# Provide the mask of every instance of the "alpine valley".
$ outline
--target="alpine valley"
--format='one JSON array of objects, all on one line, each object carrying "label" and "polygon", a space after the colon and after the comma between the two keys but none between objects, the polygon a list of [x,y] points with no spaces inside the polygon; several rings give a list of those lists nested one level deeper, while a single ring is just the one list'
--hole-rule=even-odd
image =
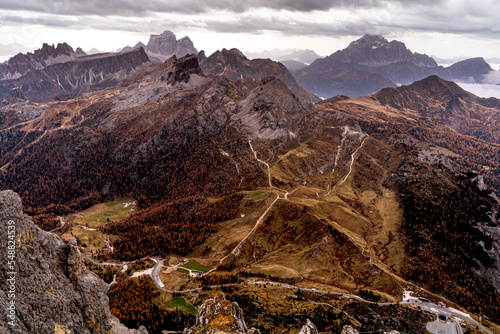
[{"label": "alpine valley", "polygon": [[[2,225],[15,220],[18,270],[17,328],[13,332],[6,314],[0,313],[0,333],[350,333],[367,332],[410,333],[439,332],[448,325],[460,333],[500,333],[500,199],[500,99],[476,97],[451,81],[467,77],[479,81],[492,68],[480,58],[443,68],[430,57],[409,51],[401,42],[385,40],[382,36],[366,35],[346,48],[291,73],[283,64],[269,59],[249,59],[237,49],[224,49],[207,56],[186,37],[179,40],[169,31],[120,52],[89,55],[66,44],[46,45],[33,53],[19,54],[0,66],[0,138],[0,207]],[[0,257],[0,305],[7,308],[7,257]],[[7,248],[7,228],[1,230],[1,249]]]}]

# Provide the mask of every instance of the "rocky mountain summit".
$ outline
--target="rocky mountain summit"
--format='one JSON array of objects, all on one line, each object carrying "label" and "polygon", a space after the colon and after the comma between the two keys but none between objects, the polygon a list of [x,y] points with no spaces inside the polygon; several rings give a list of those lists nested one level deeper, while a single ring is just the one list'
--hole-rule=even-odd
[{"label": "rocky mountain summit", "polygon": [[398,84],[408,84],[432,75],[437,75],[445,79],[472,82],[481,82],[485,74],[491,71],[491,67],[481,58],[475,58],[462,61],[446,68],[438,65],[434,59],[424,54],[415,53],[409,50],[404,43],[395,40],[390,41],[379,35],[371,35],[367,34],[355,41],[351,42],[347,48],[337,51],[329,56],[315,61],[309,66],[293,72],[294,76],[303,87],[314,93],[327,98],[339,94],[347,95],[355,97],[369,95],[385,87],[394,87]]},{"label": "rocky mountain summit", "polygon": [[190,38],[186,36],[178,40],[173,32],[167,30],[158,35],[154,34],[150,35],[150,39],[146,45],[139,41],[134,47],[127,46],[120,51],[121,53],[131,51],[142,47],[146,52],[150,60],[154,62],[163,62],[173,56],[180,58],[190,54],[197,54],[198,52]]},{"label": "rocky mountain summit", "polygon": [[[341,334],[359,334],[359,331],[352,327],[353,326],[346,325],[343,329]],[[389,332],[382,332],[385,334],[399,334],[399,332],[394,330],[393,330]]]},{"label": "rocky mountain summit", "polygon": [[186,36],[178,40],[173,32],[167,30],[159,35],[151,35],[146,47],[146,51],[152,61],[158,61],[162,62],[174,55],[179,58],[184,56],[188,54],[196,54],[198,53],[192,42],[189,37]]},{"label": "rocky mountain summit", "polygon": [[60,43],[55,47],[46,43],[44,43],[40,49],[36,50],[32,53],[28,53],[24,54],[20,53],[10,59],[5,63],[0,65],[0,80],[16,79],[24,75],[31,70],[39,70],[51,65],[74,60],[82,56],[86,55],[81,49],[73,50],[73,48],[66,43]]},{"label": "rocky mountain summit", "polygon": [[[199,309],[197,316],[196,323],[193,327],[184,330],[183,334],[244,334],[260,334],[260,330],[253,328],[249,329],[245,322],[242,310],[236,302],[231,302],[225,299],[225,295],[219,292],[212,298],[205,301]],[[308,319],[306,323],[301,329],[299,334],[318,334],[318,331],[314,324]]]},{"label": "rocky mountain summit", "polygon": [[296,61],[308,65],[315,61],[317,59],[322,57],[314,51],[309,49],[292,49],[288,48],[286,49],[278,49],[266,50],[259,52],[244,52],[245,56],[246,56],[250,59],[264,58],[268,58],[277,61]]},{"label": "rocky mountain summit", "polygon": [[196,322],[195,326],[184,330],[183,334],[241,334],[245,333],[250,334],[256,334],[261,332],[259,330],[254,328],[248,329],[243,317],[243,312],[236,302],[231,302],[225,299],[225,295],[222,293],[217,293],[214,297],[205,301],[198,311]]},{"label": "rocky mountain summit", "polygon": [[[146,334],[147,332],[143,327],[138,330],[129,330],[110,314],[107,294],[108,285],[87,269],[74,238],[67,245],[55,234],[43,231],[32,222],[31,218],[24,214],[20,197],[12,191],[0,191],[0,220],[3,227],[0,231],[0,243],[2,250],[7,250],[9,245],[14,245],[13,259],[2,255],[0,259],[0,305],[4,311],[15,301],[15,308],[9,315],[16,315],[8,319],[6,312],[0,312],[0,332],[16,334],[34,333],[47,334],[91,333],[100,334]],[[14,321],[14,326],[8,322]]]},{"label": "rocky mountain summit", "polygon": [[223,76],[232,81],[258,81],[267,76],[273,76],[282,81],[301,102],[308,104],[318,102],[318,98],[300,86],[283,64],[267,59],[256,59],[250,60],[240,51],[234,48],[229,50],[225,49],[218,51],[207,57],[202,50],[198,55],[198,59],[204,74],[210,76]]},{"label": "rocky mountain summit", "polygon": [[317,334],[319,333],[317,329],[313,323],[308,319],[307,320],[306,324],[302,327],[299,333],[300,334]]},{"label": "rocky mountain summit", "polygon": [[0,107],[7,105],[26,101],[26,97],[25,97],[23,92],[22,91],[19,87],[16,87],[11,90],[10,94],[6,95],[5,99],[1,102],[0,103]]}]

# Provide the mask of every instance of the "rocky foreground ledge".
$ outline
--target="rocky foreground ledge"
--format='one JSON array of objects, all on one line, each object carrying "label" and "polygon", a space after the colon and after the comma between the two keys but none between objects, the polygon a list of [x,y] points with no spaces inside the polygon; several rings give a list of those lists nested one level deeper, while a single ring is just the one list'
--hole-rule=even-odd
[{"label": "rocky foreground ledge", "polygon": [[0,333],[15,333],[64,334],[68,333],[95,334],[147,334],[147,330],[142,327],[137,330],[131,330],[119,323],[118,319],[112,316],[109,309],[109,301],[107,295],[108,285],[95,274],[87,270],[74,238],[66,244],[55,234],[41,230],[27,215],[23,214],[21,198],[14,191],[0,191]]}]

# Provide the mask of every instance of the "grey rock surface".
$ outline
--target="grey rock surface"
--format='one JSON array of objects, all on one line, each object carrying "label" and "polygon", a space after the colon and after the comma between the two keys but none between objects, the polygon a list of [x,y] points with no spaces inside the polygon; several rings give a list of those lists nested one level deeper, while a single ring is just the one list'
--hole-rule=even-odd
[{"label": "grey rock surface", "polygon": [[[95,274],[89,271],[84,264],[75,239],[70,240],[67,245],[55,234],[41,230],[27,215],[23,214],[21,199],[14,191],[0,191],[0,308],[5,311],[11,304],[11,300],[15,301],[15,308],[12,313],[0,312],[0,333],[32,333],[43,334],[47,333],[102,334],[142,334],[147,333],[143,327],[140,331],[126,329],[110,313],[107,294],[108,285]],[[9,254],[8,249],[9,244],[14,250]],[[13,255],[10,259],[7,255]],[[14,316],[9,318],[10,313]]]},{"label": "grey rock surface", "polygon": [[5,80],[16,79],[24,75],[31,70],[39,70],[51,65],[74,60],[86,54],[81,50],[74,51],[73,48],[66,43],[60,43],[56,46],[44,43],[40,49],[34,51],[33,53],[29,52],[25,54],[20,53],[15,56],[10,58],[7,62],[0,64],[0,80]]},{"label": "grey rock surface", "polygon": [[189,54],[197,54],[198,52],[194,46],[191,40],[187,36],[182,38],[178,40],[173,32],[167,30],[159,35],[151,35],[149,40],[145,49],[152,62],[162,62],[175,55],[178,59]]},{"label": "grey rock surface", "polygon": [[231,302],[225,299],[225,295],[222,293],[217,293],[213,298],[206,300],[198,310],[195,326],[184,330],[183,334],[223,334],[227,333],[236,334],[260,334],[260,331],[254,328],[248,329],[243,317],[243,312],[236,302]]},{"label": "grey rock surface", "polygon": [[56,97],[74,97],[81,93],[104,89],[115,85],[120,81],[130,77],[136,72],[136,70],[150,64],[148,57],[144,49],[140,48],[132,51],[118,54],[110,53],[88,56],[82,56],[75,59],[53,64],[38,70],[31,70],[13,80],[8,80],[0,81],[0,98],[10,94],[13,88],[19,87],[27,99],[31,101],[40,102],[48,101]]},{"label": "grey rock surface", "polygon": [[299,333],[300,334],[318,334],[318,331],[314,324],[308,319],[307,320],[306,324],[302,327]]}]

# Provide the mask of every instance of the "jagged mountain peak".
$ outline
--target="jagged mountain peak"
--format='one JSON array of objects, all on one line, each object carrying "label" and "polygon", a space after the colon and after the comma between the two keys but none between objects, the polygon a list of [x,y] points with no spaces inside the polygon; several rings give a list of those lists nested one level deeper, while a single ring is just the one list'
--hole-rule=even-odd
[{"label": "jagged mountain peak", "polygon": [[[132,76],[137,69],[149,63],[148,57],[142,48],[119,54],[101,54],[79,57],[75,54],[66,58],[58,57],[48,59],[56,62],[52,64],[46,60],[42,69],[32,68],[32,62],[24,63],[27,70],[25,74],[18,77],[10,78],[15,80],[0,81],[0,96],[5,96],[15,87],[20,87],[27,99],[37,102],[46,101],[56,97],[66,98],[75,96],[82,93],[113,86],[124,79]],[[7,68],[7,72],[24,67],[20,66]],[[55,61],[67,58],[67,61]],[[0,77],[3,69],[0,65]]]},{"label": "jagged mountain peak", "polygon": [[216,57],[227,58],[228,60],[235,59],[233,60],[239,59],[246,60],[248,59],[239,49],[235,48],[228,49],[224,48],[222,50],[218,50],[211,55],[212,56]]},{"label": "jagged mountain peak", "polygon": [[29,52],[25,54],[20,53],[15,56],[10,58],[6,63],[0,65],[0,81],[5,80],[15,79],[19,78],[32,70],[39,70],[51,65],[71,61],[86,55],[81,49],[75,52],[71,46],[66,43],[60,43],[55,46],[44,43],[41,48],[34,51],[33,53]]},{"label": "jagged mountain peak", "polygon": [[260,139],[297,138],[298,134],[292,121],[293,118],[306,115],[309,111],[281,81],[274,77],[270,76],[262,79],[259,83],[238,106],[239,113],[234,118],[240,120],[246,130],[254,137]]},{"label": "jagged mountain peak", "polygon": [[158,35],[156,34],[152,34],[145,48],[151,60],[157,62],[162,62],[174,55],[179,58],[189,54],[197,54],[198,52],[190,38],[186,36],[178,40],[173,32],[166,29],[164,32]]},{"label": "jagged mountain peak", "polygon": [[66,43],[58,43],[57,46],[51,45],[47,43],[43,43],[41,48],[36,50],[32,53],[29,52],[25,54],[20,53],[13,57],[8,60],[8,65],[17,65],[21,63],[32,62],[44,63],[41,65],[47,65],[43,62],[51,58],[56,58],[62,56],[74,56],[75,59],[77,55],[71,46]]},{"label": "jagged mountain peak", "polygon": [[317,97],[300,87],[287,69],[283,64],[267,59],[256,59],[250,60],[237,48],[219,50],[215,52],[208,57],[206,57],[204,52],[197,56],[204,74],[210,76],[219,76],[223,75],[232,81],[259,81],[263,78],[270,76],[274,76],[280,80],[303,102],[310,103],[314,103],[320,101]]},{"label": "jagged mountain peak", "polygon": [[[331,55],[334,59],[340,55],[343,56],[344,60],[356,66],[377,67],[400,62],[407,62],[412,63],[421,67],[436,67],[437,63],[429,56],[411,52],[404,43],[396,40],[390,42],[381,35],[374,35],[366,34],[359,39],[354,41],[346,48]],[[359,70],[364,68],[356,68]]]},{"label": "jagged mountain peak", "polygon": [[350,43],[349,47],[353,47],[362,48],[377,46],[377,47],[382,46],[389,45],[389,41],[381,35],[365,34],[360,38]]},{"label": "jagged mountain peak", "polygon": [[56,47],[54,47],[54,44],[50,45],[47,43],[43,43],[42,48],[34,51],[35,56],[36,55],[51,55],[55,53],[64,54],[69,54],[75,51],[73,49],[71,46],[64,42],[65,43],[58,43]]},{"label": "jagged mountain peak", "polygon": [[317,334],[319,333],[315,325],[308,319],[307,320],[306,324],[302,327],[299,333],[300,334]]},{"label": "jagged mountain peak", "polygon": [[167,79],[167,83],[173,85],[178,82],[188,83],[191,74],[196,74],[201,75],[202,71],[199,65],[196,55],[188,55],[179,59],[174,56],[165,62],[172,65],[172,69],[168,73]]},{"label": "jagged mountain peak", "polygon": [[260,331],[254,328],[248,329],[243,317],[243,312],[237,303],[228,301],[223,293],[219,292],[214,297],[205,301],[198,311],[196,322],[195,326],[184,330],[183,334],[242,334],[246,333],[251,334],[260,334]]}]

